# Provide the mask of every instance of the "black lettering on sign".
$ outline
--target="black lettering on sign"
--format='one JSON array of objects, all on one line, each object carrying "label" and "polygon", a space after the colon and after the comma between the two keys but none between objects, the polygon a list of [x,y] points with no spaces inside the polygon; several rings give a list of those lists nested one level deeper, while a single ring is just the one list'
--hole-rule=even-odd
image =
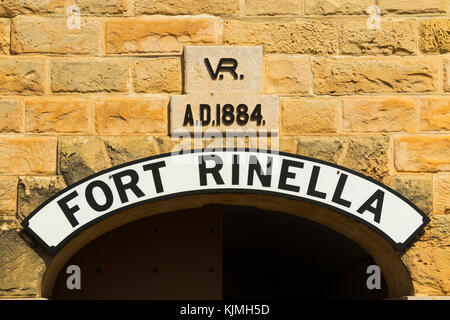
[{"label": "black lettering on sign", "polygon": [[209,105],[207,104],[200,104],[200,117],[201,125],[203,126],[208,126],[211,120],[211,109]]},{"label": "black lettering on sign", "polygon": [[223,72],[227,72],[231,74],[232,75],[234,80],[239,80],[237,79],[243,80],[244,78],[244,74],[238,75],[236,71],[238,64],[237,60],[233,58],[221,58],[215,71],[214,71],[208,58],[205,58],[204,61],[205,65],[210,76],[212,80],[217,80],[218,76],[220,81],[224,79],[224,77],[222,73],[219,78],[219,73]]},{"label": "black lettering on sign", "polygon": [[289,170],[291,167],[302,168],[305,166],[302,162],[298,162],[285,159],[283,159],[282,164],[280,175],[280,178],[278,188],[281,189],[294,192],[299,192],[300,188],[299,186],[298,186],[287,184],[287,179],[295,179],[296,175],[294,172],[290,172]]},{"label": "black lettering on sign", "polygon": [[72,206],[74,207],[69,207],[67,203],[71,200],[77,197],[78,195],[77,191],[76,191],[71,192],[71,193],[59,200],[57,202],[59,206],[70,223],[72,227],[76,227],[79,223],[74,216],[74,212],[75,213],[80,210],[79,206],[78,205]]},{"label": "black lettering on sign", "polygon": [[[113,194],[110,188],[105,182],[98,180],[92,182],[86,187],[85,194],[86,199],[90,207],[94,210],[100,212],[108,210],[112,205],[113,203],[114,197],[113,199]],[[93,194],[94,187],[95,188],[100,188],[104,195],[106,199],[105,203],[103,204],[99,204],[95,198]]]},{"label": "black lettering on sign", "polygon": [[[375,222],[380,223],[384,199],[384,194],[385,194],[382,190],[378,190],[356,211],[361,214],[365,212],[365,211],[369,211],[375,215],[374,220]],[[376,207],[371,206],[375,201],[377,202]]]},{"label": "black lettering on sign", "polygon": [[[139,198],[145,196],[141,189],[137,185],[139,180],[139,176],[137,172],[133,170],[129,169],[115,174],[113,176],[114,181],[118,193],[122,203],[125,203],[129,201],[126,191],[128,189],[132,191],[135,195],[135,196]],[[127,183],[123,183],[122,178],[128,176],[131,180]]]},{"label": "black lettering on sign", "polygon": [[143,166],[144,171],[152,171],[153,178],[155,185],[156,192],[159,193],[163,192],[164,190],[163,186],[159,169],[165,167],[166,167],[166,165],[165,161],[160,161],[162,162],[151,163],[153,164],[147,164]]},{"label": "black lettering on sign", "polygon": [[320,171],[320,167],[318,166],[313,166],[312,174],[311,177],[307,192],[307,194],[321,199],[325,199],[326,197],[326,193],[318,191],[316,189],[318,178]]},{"label": "black lettering on sign", "polygon": [[186,108],[185,115],[183,123],[183,126],[189,125],[192,126],[194,125],[194,121],[192,112],[191,105],[189,104],[187,104]]},{"label": "black lettering on sign", "polygon": [[263,187],[270,187],[272,175],[271,176],[272,162],[273,158],[272,157],[268,157],[266,172],[264,173],[260,164],[256,156],[252,155],[250,157],[250,161],[248,175],[248,179],[247,184],[252,187],[254,178],[254,173],[256,173]]},{"label": "black lettering on sign", "polygon": [[[199,156],[199,171],[200,185],[203,186],[207,185],[207,174],[211,174],[218,185],[222,185],[225,183],[224,182],[219,172],[222,168],[223,167],[223,163],[222,158],[216,155],[207,155],[203,156]],[[208,168],[206,168],[206,163],[205,163],[207,160],[211,160],[215,162],[215,163],[214,167]]]},{"label": "black lettering on sign", "polygon": [[351,202],[341,198],[343,191],[348,177],[349,176],[345,174],[341,174],[340,179],[339,177],[338,183],[336,187],[335,191],[333,195],[332,202],[342,205],[346,207],[350,208],[351,204]]}]

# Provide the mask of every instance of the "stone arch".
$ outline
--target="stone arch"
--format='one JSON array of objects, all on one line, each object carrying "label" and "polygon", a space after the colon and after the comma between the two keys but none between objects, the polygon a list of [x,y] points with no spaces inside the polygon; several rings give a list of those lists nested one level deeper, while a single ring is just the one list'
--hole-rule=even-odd
[{"label": "stone arch", "polygon": [[387,284],[389,297],[396,297],[413,295],[414,291],[409,274],[399,255],[389,242],[379,234],[363,224],[322,206],[268,194],[258,194],[250,192],[245,194],[235,193],[228,193],[189,195],[149,203],[126,210],[111,216],[93,225],[79,234],[68,242],[53,258],[49,263],[43,277],[41,291],[41,297],[52,297],[52,290],[58,274],[64,265],[73,255],[98,237],[118,227],[139,219],[154,215],[172,211],[196,208],[209,204],[238,205],[249,206],[292,214],[326,226],[359,244],[375,261],[381,268]]}]

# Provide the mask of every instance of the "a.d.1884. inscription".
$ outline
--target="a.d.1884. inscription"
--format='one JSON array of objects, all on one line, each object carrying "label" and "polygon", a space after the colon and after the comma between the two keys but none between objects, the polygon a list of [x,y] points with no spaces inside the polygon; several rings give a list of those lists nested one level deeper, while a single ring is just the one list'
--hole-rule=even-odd
[{"label": "a.d.1884. inscription", "polygon": [[266,129],[270,130],[276,128],[278,124],[278,97],[265,95],[246,95],[238,94],[218,95],[176,95],[171,97],[170,123],[171,131],[182,129],[193,132],[195,127],[210,128],[215,128],[219,130],[240,129],[252,129],[257,130]]}]

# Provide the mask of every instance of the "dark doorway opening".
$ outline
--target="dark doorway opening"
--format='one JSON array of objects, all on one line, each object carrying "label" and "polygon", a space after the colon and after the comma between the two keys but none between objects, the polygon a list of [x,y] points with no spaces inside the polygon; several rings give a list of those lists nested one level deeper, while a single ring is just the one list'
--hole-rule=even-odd
[{"label": "dark doorway opening", "polygon": [[[287,213],[266,211],[254,207],[212,205],[204,207],[167,213],[148,217],[125,225],[101,236],[76,253],[62,269],[55,284],[53,298],[63,299],[286,299],[379,299],[387,297],[387,286],[382,277],[381,290],[369,290],[365,284],[369,275],[365,272],[368,266],[375,264],[372,258],[356,243],[327,227]],[[69,290],[66,283],[69,276],[66,272],[68,265],[78,265],[81,270],[81,290]]]}]

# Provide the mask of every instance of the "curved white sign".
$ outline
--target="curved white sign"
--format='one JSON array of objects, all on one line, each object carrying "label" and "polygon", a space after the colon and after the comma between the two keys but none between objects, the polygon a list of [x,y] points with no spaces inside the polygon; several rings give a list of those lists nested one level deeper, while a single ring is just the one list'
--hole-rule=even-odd
[{"label": "curved white sign", "polygon": [[295,155],[271,151],[218,151],[195,150],[182,154],[165,154],[138,160],[103,171],[84,179],[60,192],[42,204],[29,216],[22,223],[25,229],[53,254],[60,250],[69,240],[93,224],[114,214],[135,206],[150,202],[179,196],[204,193],[209,194],[222,192],[231,193],[264,193],[317,204],[362,222],[383,236],[398,250],[402,250],[417,232],[429,222],[429,218],[413,204],[396,192],[376,181],[348,169],[322,161]]}]

